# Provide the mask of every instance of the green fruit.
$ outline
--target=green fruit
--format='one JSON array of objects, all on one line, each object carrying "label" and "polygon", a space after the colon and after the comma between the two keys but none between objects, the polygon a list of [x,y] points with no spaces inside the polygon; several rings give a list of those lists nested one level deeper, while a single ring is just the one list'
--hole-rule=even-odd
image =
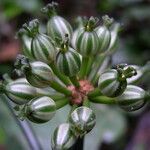
[{"label": "green fruit", "polygon": [[96,34],[97,33],[99,40],[99,52],[101,53],[107,50],[109,46],[111,38],[111,34],[109,30],[106,26],[102,25],[104,26],[100,26],[95,29]]},{"label": "green fruit", "polygon": [[132,85],[128,85],[126,89],[123,93],[123,94],[119,96],[116,98],[116,102],[118,103],[120,107],[126,111],[134,111],[140,109],[145,103],[145,96],[146,92],[141,88],[137,86]]},{"label": "green fruit", "polygon": [[49,97],[45,96],[39,98],[35,98],[31,101],[25,106],[25,114],[27,118],[31,121],[35,123],[44,123],[52,119],[55,114],[56,110],[56,105],[54,101]]},{"label": "green fruit", "polygon": [[43,34],[39,34],[34,38],[32,39],[31,48],[32,53],[33,57],[37,60],[42,61],[48,64],[54,61],[56,56],[56,51],[49,37]]},{"label": "green fruit", "polygon": [[76,108],[72,113],[71,113],[69,121],[72,126],[72,130],[73,130],[75,134],[83,135],[87,133],[92,130],[96,123],[96,117],[94,113],[90,108],[83,106],[81,107]]},{"label": "green fruit", "polygon": [[29,36],[32,37],[31,46],[31,53],[34,58],[35,59],[41,61],[42,61],[49,64],[50,63],[54,61],[56,56],[56,51],[54,47],[51,38],[44,34],[41,34],[39,31],[39,21],[37,19],[33,19],[35,20],[30,21],[28,25],[26,24],[23,25],[24,30],[26,30],[27,31]]},{"label": "green fruit", "polygon": [[[73,32],[71,40],[71,44],[74,49],[77,49],[76,44],[77,38],[81,32],[80,33],[81,28],[76,29],[74,32]],[[82,26],[82,28],[83,28],[83,27]]]},{"label": "green fruit", "polygon": [[80,54],[70,47],[69,47],[67,51],[65,52],[61,52],[61,51],[57,54],[56,63],[57,66],[60,71],[61,72],[65,75],[69,76],[70,77],[74,76],[79,72],[81,65],[81,61]]},{"label": "green fruit", "polygon": [[71,40],[71,44],[74,49],[78,49],[76,47],[76,42],[77,38],[80,33],[80,29],[85,27],[84,26],[84,25],[87,18],[85,17],[80,17],[80,16],[76,18],[77,28],[73,33],[72,36]]},{"label": "green fruit", "polygon": [[135,75],[136,75],[136,71],[133,67],[121,65],[119,67],[119,64],[117,69],[111,69],[107,71],[106,71],[100,75],[98,85],[101,92],[103,94],[106,96],[110,97],[114,97],[118,96],[122,94],[126,88],[127,84],[127,80],[126,79],[131,77]]},{"label": "green fruit", "polygon": [[84,27],[79,28],[79,29],[75,34],[72,41],[72,45],[77,49],[82,56],[88,56],[97,54],[99,45],[98,37],[95,31],[94,32],[94,28],[98,20],[96,19],[98,18],[90,17],[89,20],[85,20],[84,25]]},{"label": "green fruit", "polygon": [[21,40],[22,46],[23,54],[27,56],[28,58],[33,59],[33,57],[31,51],[31,44],[32,38],[28,36],[27,32],[25,31],[26,30],[21,28],[18,32],[17,34],[18,36]]},{"label": "green fruit", "polygon": [[114,53],[117,49],[116,47],[118,43],[118,38],[119,40],[118,35],[118,33],[120,28],[120,24],[118,23],[114,23],[111,27],[110,29],[111,37],[110,43],[108,48],[106,52],[107,55],[110,55]]},{"label": "green fruit", "polygon": [[35,97],[36,97],[36,89],[31,85],[27,82],[25,82],[21,79],[19,79],[14,81],[13,81],[9,83],[5,86],[5,93],[10,99],[11,100],[15,103],[19,105],[20,105],[24,104],[28,102]]},{"label": "green fruit", "polygon": [[111,33],[109,29],[109,27],[112,23],[113,21],[114,20],[110,18],[106,15],[102,17],[103,21],[103,25],[102,26],[98,26],[95,30],[96,34],[97,33],[99,40],[99,52],[101,52],[101,53],[107,50],[110,44],[111,38]]},{"label": "green fruit", "polygon": [[47,34],[54,40],[56,39],[54,38],[59,38],[60,40],[64,40],[66,34],[68,34],[69,39],[71,39],[72,33],[72,28],[68,21],[62,17],[57,15],[56,8],[58,4],[54,2],[47,4],[47,6],[42,9],[42,12],[47,14],[49,18],[47,25]]},{"label": "green fruit", "polygon": [[119,75],[117,70],[113,69],[106,71],[100,75],[98,85],[101,92],[103,94],[106,96],[111,97],[115,97],[123,93],[127,85],[127,84],[126,80],[120,81],[119,79]]},{"label": "green fruit", "polygon": [[41,88],[50,86],[51,83],[54,79],[53,73],[50,67],[46,64],[42,62],[38,61],[30,63],[30,66],[29,67],[25,67],[23,68],[27,81],[32,85],[36,87]]},{"label": "green fruit", "polygon": [[98,48],[99,44],[98,37],[95,31],[85,31],[85,29],[83,28],[78,31],[78,35],[76,35],[77,37],[76,36],[76,41],[75,46],[79,52],[82,56],[87,56],[94,55],[98,52]]},{"label": "green fruit", "polygon": [[71,127],[69,123],[62,123],[64,124],[60,124],[55,130],[53,134],[51,142],[52,148],[54,150],[66,150],[70,148],[76,141],[76,137],[75,136],[71,130]]},{"label": "green fruit", "polygon": [[56,37],[60,39],[64,39],[65,35],[68,34],[69,39],[71,39],[72,33],[72,28],[68,21],[67,21],[63,18],[59,16],[54,16],[50,18],[47,24],[47,33],[51,38],[55,40]]}]

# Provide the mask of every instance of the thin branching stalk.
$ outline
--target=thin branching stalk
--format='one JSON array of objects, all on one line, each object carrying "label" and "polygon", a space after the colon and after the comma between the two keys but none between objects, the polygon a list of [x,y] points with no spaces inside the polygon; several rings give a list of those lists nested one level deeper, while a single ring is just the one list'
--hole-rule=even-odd
[{"label": "thin branching stalk", "polygon": [[42,149],[41,145],[38,140],[31,126],[28,121],[24,120],[25,121],[20,121],[16,116],[12,107],[8,99],[6,97],[4,101],[6,105],[9,109],[13,118],[18,126],[19,126],[23,134],[26,139],[31,150],[43,150],[43,147]]}]

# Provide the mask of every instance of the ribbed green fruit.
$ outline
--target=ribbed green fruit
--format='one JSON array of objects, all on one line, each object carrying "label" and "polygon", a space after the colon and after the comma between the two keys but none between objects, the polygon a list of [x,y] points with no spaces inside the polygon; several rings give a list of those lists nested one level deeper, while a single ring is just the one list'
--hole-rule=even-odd
[{"label": "ribbed green fruit", "polygon": [[118,42],[119,38],[118,37],[118,33],[120,28],[120,24],[118,23],[114,23],[111,27],[110,29],[111,37],[110,43],[108,48],[106,52],[107,55],[110,55],[114,53],[117,49],[116,47],[117,47]]},{"label": "ribbed green fruit", "polygon": [[30,37],[32,38],[31,45],[31,55],[32,55],[34,59],[45,62],[46,63],[50,63],[55,60],[56,52],[56,51],[53,45],[53,40],[52,42],[51,38],[46,35],[39,32],[39,21],[36,19],[35,19],[31,21],[27,24],[26,23],[23,25],[22,30],[25,30]]},{"label": "ribbed green fruit", "polygon": [[61,72],[65,75],[69,76],[70,77],[74,76],[79,72],[81,65],[81,61],[80,54],[70,47],[69,47],[67,51],[66,52],[62,52],[60,51],[57,55],[56,60],[56,64],[58,68],[60,71]]},{"label": "ribbed green fruit", "polygon": [[[71,40],[71,44],[74,49],[77,49],[76,44],[77,38],[81,32],[80,33],[81,28],[76,29],[74,32],[73,32]],[[82,28],[83,28],[83,27],[82,26]]]},{"label": "ribbed green fruit", "polygon": [[95,30],[96,34],[97,33],[99,40],[99,52],[101,53],[107,50],[110,44],[111,36],[111,34],[108,28],[108,26],[107,28],[104,24],[103,26],[98,26]]},{"label": "ribbed green fruit", "polygon": [[33,59],[33,57],[31,51],[31,44],[32,38],[28,36],[26,31],[24,31],[26,30],[21,28],[17,33],[17,36],[21,39],[22,47],[23,54],[27,56],[28,58]]},{"label": "ribbed green fruit", "polygon": [[56,37],[57,38],[60,38],[58,39],[64,40],[66,34],[68,34],[69,39],[71,39],[72,33],[73,31],[71,26],[68,21],[63,18],[63,17],[58,16],[54,16],[50,18],[47,24],[47,33],[54,41]]},{"label": "ribbed green fruit", "polygon": [[146,92],[141,88],[137,86],[132,85],[128,85],[126,89],[123,93],[123,94],[119,96],[116,98],[116,102],[118,103],[120,107],[126,111],[134,111],[140,109],[145,103],[145,96]]},{"label": "ribbed green fruit", "polygon": [[50,38],[47,36],[43,34],[37,34],[32,40],[31,46],[31,50],[33,57],[37,60],[42,61],[48,64],[54,61],[56,56],[56,50],[53,45]]},{"label": "ribbed green fruit", "polygon": [[99,40],[97,35],[95,31],[85,31],[85,29],[83,28],[79,30],[78,33],[79,33],[76,38],[76,41],[75,46],[77,50],[78,50],[81,55],[86,56],[95,55],[98,51],[99,44]]},{"label": "ribbed green fruit", "polygon": [[46,64],[42,62],[38,61],[30,63],[29,69],[27,66],[27,68],[23,68],[23,70],[25,74],[27,81],[33,86],[40,88],[46,87],[50,86],[50,83],[54,80],[53,73],[50,67]]},{"label": "ribbed green fruit", "polygon": [[33,40],[29,37],[25,36],[23,38],[23,42],[22,46],[23,54],[27,56],[28,58],[33,59],[33,57],[31,51],[31,40]]},{"label": "ribbed green fruit", "polygon": [[97,27],[95,30],[99,38],[99,52],[101,53],[107,50],[108,50],[109,46],[110,46],[111,38],[111,33],[109,29],[109,28],[111,25],[113,21],[113,20],[112,18],[108,18],[110,17],[106,15],[102,17],[103,23],[103,25]]},{"label": "ribbed green fruit", "polygon": [[25,106],[25,114],[27,118],[31,121],[35,123],[44,123],[52,119],[55,114],[56,110],[56,105],[54,101],[49,97],[45,96],[37,98],[35,98],[31,101]]},{"label": "ribbed green fruit", "polygon": [[23,81],[22,79],[18,79],[18,80],[13,81],[9,83],[5,86],[5,93],[10,99],[11,100],[15,103],[19,105],[20,105],[24,104],[28,102],[35,97],[36,97],[36,89],[28,83]]},{"label": "ribbed green fruit", "polygon": [[119,75],[117,70],[113,69],[106,71],[100,75],[98,85],[101,92],[103,94],[106,96],[110,97],[114,97],[118,96],[123,93],[127,85],[127,81],[126,80],[120,81],[119,79]]},{"label": "ribbed green fruit", "polygon": [[75,134],[79,135],[83,135],[87,133],[92,130],[96,123],[96,117],[93,111],[90,108],[83,106],[81,107],[76,108],[72,113],[71,113],[69,121],[72,126],[72,129]]},{"label": "ribbed green fruit", "polygon": [[43,13],[48,15],[49,19],[47,25],[47,33],[54,41],[55,39],[56,38],[60,38],[58,39],[63,40],[65,39],[65,35],[68,34],[69,39],[71,39],[72,33],[73,31],[71,26],[67,20],[62,17],[57,15],[57,13],[56,9],[58,5],[58,3],[54,2],[52,2],[48,4],[43,8],[41,10]]},{"label": "ribbed green fruit", "polygon": [[87,18],[85,17],[78,16],[75,21],[76,21],[77,25],[77,29],[73,32],[71,40],[71,44],[74,49],[78,49],[76,47],[76,40],[79,33],[80,35],[80,32],[79,32],[81,28],[84,28],[84,25]]},{"label": "ribbed green fruit", "polygon": [[64,124],[60,124],[55,130],[52,137],[51,141],[52,149],[55,150],[66,150],[70,148],[75,142],[76,141],[76,137],[75,136],[71,130],[71,127],[69,123],[62,123]]},{"label": "ribbed green fruit", "polygon": [[[36,91],[36,95],[39,96],[51,96],[56,93],[56,91],[50,87],[42,88],[38,88],[34,87]],[[17,83],[21,83],[30,84],[27,80],[26,78],[20,78],[14,81]]]}]

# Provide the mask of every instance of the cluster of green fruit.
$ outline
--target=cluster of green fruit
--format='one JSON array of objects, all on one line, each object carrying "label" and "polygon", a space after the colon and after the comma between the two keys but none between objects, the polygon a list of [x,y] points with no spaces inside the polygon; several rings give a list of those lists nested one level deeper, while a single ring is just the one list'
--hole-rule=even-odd
[{"label": "cluster of green fruit", "polygon": [[114,22],[114,20],[105,15],[102,19],[104,24],[98,25],[98,19],[93,17],[87,18],[79,18],[79,26],[74,32],[70,24],[63,18],[57,15],[56,11],[57,3],[53,2],[42,9],[42,12],[48,15],[47,31],[46,34],[41,33],[39,29],[39,21],[35,19],[26,24],[24,24],[18,33],[18,37],[21,39],[23,52],[24,55],[18,55],[15,64],[15,72],[22,77],[18,79],[14,80],[5,75],[4,80],[0,85],[0,92],[6,94],[8,98],[16,104],[15,109],[18,113],[18,117],[22,120],[26,118],[35,123],[44,123],[52,119],[56,111],[60,108],[68,104],[72,107],[66,122],[58,126],[54,132],[51,142],[52,148],[56,150],[67,149],[71,147],[74,144],[78,137],[82,137],[87,133],[92,130],[96,122],[96,117],[93,111],[90,107],[90,103],[111,104],[116,104],[125,110],[130,111],[136,110],[142,107],[149,97],[149,94],[140,87],[133,85],[128,85],[138,80],[149,68],[149,63],[143,67],[132,66],[124,64],[117,65],[113,70],[108,68],[101,74],[99,74],[99,69],[106,58],[113,54],[117,44],[119,24]]}]

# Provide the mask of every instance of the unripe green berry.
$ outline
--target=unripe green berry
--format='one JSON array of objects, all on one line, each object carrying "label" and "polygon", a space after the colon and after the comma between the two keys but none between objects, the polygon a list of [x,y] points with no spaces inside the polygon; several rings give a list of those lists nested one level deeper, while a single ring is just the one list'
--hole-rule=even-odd
[{"label": "unripe green berry", "polygon": [[123,93],[123,94],[117,97],[116,96],[116,101],[119,105],[120,107],[126,111],[134,111],[140,109],[145,103],[145,98],[146,94],[144,90],[141,88],[137,86],[132,85],[128,85],[126,89]]},{"label": "unripe green berry", "polygon": [[76,141],[77,138],[76,138],[71,129],[71,125],[68,123],[62,123],[64,124],[60,124],[55,130],[52,137],[51,141],[52,149],[55,150],[66,150],[70,148]]},{"label": "unripe green berry", "polygon": [[72,129],[75,134],[78,135],[82,136],[83,135],[87,133],[92,130],[96,123],[96,117],[94,113],[90,108],[83,106],[81,107],[76,108],[72,113],[71,113],[69,121],[72,126]]},{"label": "unripe green berry", "polygon": [[31,101],[25,106],[25,116],[31,121],[35,123],[44,123],[52,119],[55,114],[56,110],[56,105],[54,101],[49,97],[45,96],[42,97],[36,98],[35,98]]}]

